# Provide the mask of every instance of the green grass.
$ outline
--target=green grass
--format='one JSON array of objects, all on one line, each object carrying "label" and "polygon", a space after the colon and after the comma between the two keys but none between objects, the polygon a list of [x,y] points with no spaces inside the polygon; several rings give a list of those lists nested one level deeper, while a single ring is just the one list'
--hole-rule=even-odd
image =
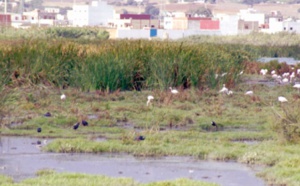
[{"label": "green grass", "polygon": [[33,186],[44,185],[42,186],[49,185],[80,186],[84,185],[97,186],[101,185],[106,186],[188,186],[192,185],[203,186],[217,186],[217,184],[211,183],[207,183],[202,181],[198,181],[187,179],[177,179],[173,181],[167,181],[155,182],[143,184],[136,181],[130,178],[121,178],[123,177],[115,178],[106,176],[98,175],[92,175],[72,173],[57,173],[52,171],[46,170],[42,170],[37,173],[39,177],[27,179],[18,183],[13,183],[11,179],[8,177],[0,175],[0,181],[1,185],[6,186]]}]

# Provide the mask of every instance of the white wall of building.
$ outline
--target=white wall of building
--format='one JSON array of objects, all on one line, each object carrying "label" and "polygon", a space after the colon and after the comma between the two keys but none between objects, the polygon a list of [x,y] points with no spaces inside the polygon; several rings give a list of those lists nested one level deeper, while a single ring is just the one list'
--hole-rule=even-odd
[{"label": "white wall of building", "polygon": [[300,22],[298,21],[286,20],[288,21],[283,21],[283,31],[293,33],[298,33],[296,34],[300,33]]},{"label": "white wall of building", "polygon": [[267,29],[261,29],[261,32],[273,34],[272,33],[282,32],[283,30],[283,24],[282,20],[281,20],[277,18],[269,18],[269,28]]},{"label": "white wall of building", "polygon": [[[155,37],[153,38],[166,39],[166,37],[170,39],[179,39],[190,36],[195,35],[221,35],[221,33],[220,31],[216,31],[208,30],[210,31],[196,30],[171,30],[157,29],[157,37]],[[131,39],[149,39],[150,37],[150,30],[145,30],[133,29],[129,30],[123,29],[118,29],[116,32],[116,38],[121,39],[126,39],[124,38]]]},{"label": "white wall of building", "polygon": [[172,29],[173,27],[173,17],[171,17],[167,16],[169,17],[164,17],[163,22],[163,28],[166,29]]},{"label": "white wall of building", "polygon": [[222,35],[237,35],[239,33],[238,28],[238,23],[239,17],[236,15],[221,14],[217,14],[215,17],[220,20],[220,31]]},{"label": "white wall of building", "polygon": [[258,13],[253,9],[247,9],[245,10],[240,10],[240,13],[239,11],[238,15],[241,20],[248,21],[256,21],[260,24],[258,25],[265,24],[265,14],[263,13]]},{"label": "white wall of building", "polygon": [[107,4],[107,2],[101,1],[94,1],[89,5],[73,5],[73,9],[72,12],[68,12],[68,19],[72,20],[71,21],[73,26],[80,26],[78,27],[87,26],[107,26],[109,19],[112,19],[114,15],[114,11],[113,7]]}]

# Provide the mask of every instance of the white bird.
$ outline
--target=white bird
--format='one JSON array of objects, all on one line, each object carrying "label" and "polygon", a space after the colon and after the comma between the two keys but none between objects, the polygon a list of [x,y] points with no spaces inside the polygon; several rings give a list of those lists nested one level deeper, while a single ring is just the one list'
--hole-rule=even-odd
[{"label": "white bird", "polygon": [[66,99],[66,95],[64,94],[62,94],[60,98],[62,99],[60,100],[65,100]]},{"label": "white bird", "polygon": [[151,105],[151,100],[153,100],[155,98],[151,95],[150,95],[146,98],[148,99],[147,104],[148,107],[149,105],[150,103]]},{"label": "white bird", "polygon": [[298,84],[300,83],[296,84],[292,87],[295,88],[297,88],[299,92],[300,90],[300,84]]},{"label": "white bird", "polygon": [[279,96],[278,99],[278,101],[282,103],[283,102],[287,102],[288,101],[285,97],[281,96]]},{"label": "white bird", "polygon": [[248,91],[244,94],[247,95],[253,95],[253,91]]},{"label": "white bird", "polygon": [[227,95],[232,95],[233,93],[233,91],[229,90],[227,93]]},{"label": "white bird", "polygon": [[174,89],[171,87],[168,88],[170,89],[172,94],[178,94],[179,93],[178,90]]},{"label": "white bird", "polygon": [[266,69],[261,69],[260,72],[260,74],[265,75],[267,74],[268,70]]},{"label": "white bird", "polygon": [[273,70],[271,72],[272,75],[276,74],[276,72],[277,71]]},{"label": "white bird", "polygon": [[228,88],[226,88],[225,84],[223,84],[223,88],[218,92],[223,93],[229,94],[228,93]]},{"label": "white bird", "polygon": [[283,80],[282,78],[282,83],[288,83],[289,81],[289,79],[288,78],[284,78]]}]

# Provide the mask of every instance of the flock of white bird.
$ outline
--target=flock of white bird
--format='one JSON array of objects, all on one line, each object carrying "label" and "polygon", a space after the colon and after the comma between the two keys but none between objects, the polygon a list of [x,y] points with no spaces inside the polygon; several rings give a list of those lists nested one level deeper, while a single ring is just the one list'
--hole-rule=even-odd
[{"label": "flock of white bird", "polygon": [[[148,95],[147,100],[147,104],[146,102],[147,106],[151,105],[151,101],[155,98],[151,95]],[[173,95],[174,93],[174,95],[179,93],[179,91],[178,90],[171,87],[169,87],[170,90]]]},{"label": "flock of white bird", "polygon": [[[274,70],[272,71],[271,72],[272,78],[278,79],[280,83],[293,83],[296,77],[295,72],[290,72],[292,73],[287,72],[282,74],[283,75],[277,75],[275,70]],[[232,95],[233,93],[233,91],[228,89],[224,83],[223,86],[219,93],[227,94],[228,95]],[[151,102],[154,98],[154,96],[150,95],[147,98],[146,106],[147,104],[147,106],[151,105]],[[287,102],[288,100],[284,97],[283,96],[279,96],[278,99],[279,102]],[[267,69],[261,69],[260,72],[260,74],[264,76],[267,75],[268,71]],[[170,90],[172,94],[178,94],[179,92],[179,91],[171,87],[169,87]],[[298,89],[299,92],[300,90],[300,83],[295,83],[293,86],[293,87]],[[255,93],[251,90],[245,92],[245,95],[252,95]],[[65,100],[67,95],[63,94],[60,97],[61,100]],[[297,75],[300,75],[300,69],[297,69],[296,71]],[[226,75],[225,73],[220,76],[222,76]],[[243,71],[240,74],[240,76],[243,72]]]}]

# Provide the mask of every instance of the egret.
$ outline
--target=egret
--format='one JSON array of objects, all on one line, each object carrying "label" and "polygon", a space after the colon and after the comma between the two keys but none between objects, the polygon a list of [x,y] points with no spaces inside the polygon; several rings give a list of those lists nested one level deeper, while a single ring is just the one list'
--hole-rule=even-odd
[{"label": "egret", "polygon": [[244,94],[247,95],[253,95],[253,91],[248,91]]},{"label": "egret", "polygon": [[233,93],[233,91],[229,90],[227,93],[227,95],[232,95]]},{"label": "egret", "polygon": [[66,95],[64,94],[62,94],[60,98],[62,99],[60,100],[65,100],[66,99]]},{"label": "egret", "polygon": [[73,125],[73,129],[76,130],[79,128],[80,123],[79,122]]},{"label": "egret", "polygon": [[229,94],[228,93],[228,88],[226,88],[225,84],[223,84],[223,88],[218,92],[223,93]]},{"label": "egret", "polygon": [[300,83],[296,84],[292,87],[295,88],[297,88],[299,92],[300,88],[300,84],[298,84]]},{"label": "egret", "polygon": [[172,94],[176,94],[179,93],[178,90],[174,89],[171,87],[168,88],[170,89]]},{"label": "egret", "polygon": [[146,98],[148,99],[147,104],[148,107],[149,105],[150,103],[151,105],[151,100],[153,100],[155,98],[151,95],[150,95]]},{"label": "egret", "polygon": [[284,78],[283,80],[282,78],[282,83],[288,83],[289,81],[289,79],[288,78]]},{"label": "egret", "polygon": [[279,102],[284,103],[282,102],[287,102],[288,101],[285,97],[281,96],[279,96],[278,99]]},{"label": "egret", "polygon": [[40,128],[41,127],[37,128],[37,132],[39,133],[43,130]]},{"label": "egret", "polygon": [[84,126],[88,126],[88,122],[86,120],[82,120],[82,125]]},{"label": "egret", "polygon": [[276,74],[276,72],[277,71],[273,70],[271,72],[272,75]]},{"label": "egret", "polygon": [[261,69],[260,72],[260,74],[264,75],[263,76],[267,74],[268,70],[266,69]]}]

